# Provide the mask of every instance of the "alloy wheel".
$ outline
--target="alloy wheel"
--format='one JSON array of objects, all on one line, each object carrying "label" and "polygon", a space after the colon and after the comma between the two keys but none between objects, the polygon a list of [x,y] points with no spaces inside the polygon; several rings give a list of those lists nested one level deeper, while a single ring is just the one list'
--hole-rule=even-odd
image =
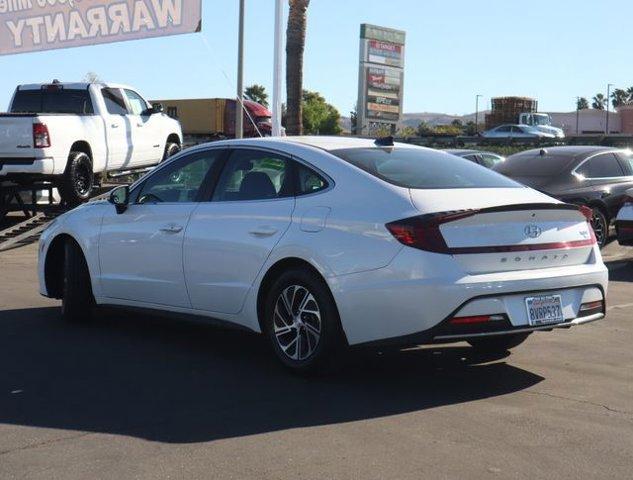
[{"label": "alloy wheel", "polygon": [[597,209],[593,209],[593,212],[591,222],[591,227],[593,228],[596,238],[597,242],[601,247],[605,244],[607,233],[607,229],[606,220],[603,214]]},{"label": "alloy wheel", "polygon": [[87,165],[82,164],[77,167],[75,175],[75,188],[78,195],[83,196],[88,194],[91,188],[91,178],[92,173]]},{"label": "alloy wheel", "polygon": [[275,303],[273,324],[275,340],[281,351],[292,360],[301,361],[308,359],[315,351],[321,339],[321,314],[319,306],[313,294],[305,287],[298,285],[290,285],[282,291]]}]

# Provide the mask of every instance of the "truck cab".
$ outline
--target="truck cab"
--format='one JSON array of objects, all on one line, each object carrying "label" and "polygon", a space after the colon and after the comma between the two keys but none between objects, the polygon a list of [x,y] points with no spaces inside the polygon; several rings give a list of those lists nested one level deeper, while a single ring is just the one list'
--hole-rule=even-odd
[{"label": "truck cab", "polygon": [[519,116],[518,123],[522,125],[527,125],[545,133],[551,134],[558,138],[564,138],[565,135],[562,129],[557,127],[552,126],[550,115],[545,113],[521,113]]}]

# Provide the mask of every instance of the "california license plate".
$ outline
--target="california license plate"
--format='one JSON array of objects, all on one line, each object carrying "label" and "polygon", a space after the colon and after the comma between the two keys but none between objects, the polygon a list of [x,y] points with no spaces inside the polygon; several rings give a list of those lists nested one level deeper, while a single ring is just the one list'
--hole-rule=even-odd
[{"label": "california license plate", "polygon": [[562,308],[562,300],[560,295],[549,295],[543,296],[529,297],[525,299],[529,324],[532,326],[538,326],[563,322],[564,318]]}]

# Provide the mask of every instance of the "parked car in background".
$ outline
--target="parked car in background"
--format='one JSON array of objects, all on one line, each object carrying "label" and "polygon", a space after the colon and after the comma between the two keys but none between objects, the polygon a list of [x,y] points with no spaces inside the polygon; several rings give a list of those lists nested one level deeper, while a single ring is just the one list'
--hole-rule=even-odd
[{"label": "parked car in background", "polygon": [[178,122],[163,114],[161,106],[153,107],[131,87],[107,83],[62,83],[55,81],[50,84],[34,84],[17,86],[7,113],[0,113],[0,181],[10,181],[29,185],[36,181],[51,181],[60,191],[63,200],[72,206],[89,199],[96,180],[108,172],[133,170],[153,166],[182,149],[182,132]]},{"label": "parked car in background", "polygon": [[486,131],[481,134],[483,138],[508,138],[527,139],[532,138],[553,139],[557,138],[555,134],[545,132],[531,126],[525,125],[512,125],[509,124],[496,127]]},{"label": "parked car in background", "polygon": [[567,146],[542,149],[533,149],[510,156],[503,163],[496,166],[495,170],[517,181],[565,202],[588,206],[593,210],[592,226],[600,246],[604,246],[608,239],[609,228],[625,201],[627,190],[633,187],[633,159],[631,151],[607,147],[583,146]]},{"label": "parked car in background", "polygon": [[488,168],[492,168],[499,163],[505,161],[505,157],[499,155],[491,152],[480,151],[476,150],[458,149],[447,149],[445,152],[467,159]]},{"label": "parked car in background", "polygon": [[414,345],[465,340],[481,351],[503,352],[523,342],[534,331],[584,324],[604,317],[608,275],[583,208],[560,202],[469,161],[436,150],[395,143],[389,138],[378,141],[337,137],[292,137],[221,141],[187,149],[130,186],[113,189],[109,201],[92,202],[59,217],[40,237],[39,276],[41,294],[62,299],[62,316],[71,321],[85,321],[93,304],[150,308],[232,324],[264,334],[281,363],[295,370],[310,370],[332,360],[336,351],[348,345]]},{"label": "parked car in background", "polygon": [[625,198],[624,204],[618,213],[615,223],[617,238],[619,243],[624,246],[633,246],[633,187],[625,192],[626,197]]}]

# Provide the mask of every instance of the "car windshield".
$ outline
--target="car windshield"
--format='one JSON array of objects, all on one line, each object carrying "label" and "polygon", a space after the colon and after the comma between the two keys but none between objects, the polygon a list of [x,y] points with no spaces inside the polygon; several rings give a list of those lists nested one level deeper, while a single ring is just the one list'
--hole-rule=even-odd
[{"label": "car windshield", "polygon": [[550,122],[549,116],[545,115],[533,115],[534,126],[535,125],[549,126]]},{"label": "car windshield", "polygon": [[567,168],[574,160],[573,156],[548,154],[542,155],[537,152],[531,152],[508,157],[504,162],[501,162],[494,167],[495,171],[511,177],[521,177],[550,176],[557,175]]},{"label": "car windshield", "polygon": [[442,152],[419,148],[399,148],[356,148],[335,150],[330,153],[389,183],[407,188],[420,189],[484,188],[519,188],[523,186],[470,161]]}]

